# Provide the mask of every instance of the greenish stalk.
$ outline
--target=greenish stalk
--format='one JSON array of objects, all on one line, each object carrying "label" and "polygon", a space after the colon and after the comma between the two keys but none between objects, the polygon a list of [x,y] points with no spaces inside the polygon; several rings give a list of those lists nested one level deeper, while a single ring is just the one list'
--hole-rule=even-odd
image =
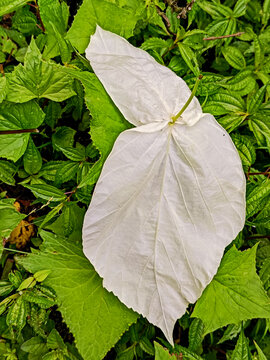
[{"label": "greenish stalk", "polygon": [[29,255],[29,252],[20,251],[15,249],[5,248],[2,250],[14,252],[18,253],[25,254]]},{"label": "greenish stalk", "polygon": [[203,75],[199,75],[199,77],[197,79],[191,94],[187,101],[180,111],[174,116],[173,115],[171,124],[174,124],[178,118],[182,115],[189,105],[194,97],[198,87],[200,81],[203,77]]}]

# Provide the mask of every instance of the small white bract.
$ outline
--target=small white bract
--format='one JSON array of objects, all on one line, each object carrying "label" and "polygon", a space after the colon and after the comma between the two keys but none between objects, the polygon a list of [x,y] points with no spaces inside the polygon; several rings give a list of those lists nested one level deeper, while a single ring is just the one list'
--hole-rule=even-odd
[{"label": "small white bract", "polygon": [[169,69],[159,64],[146,52],[133,46],[119,36],[98,27],[85,53],[96,74],[115,103],[127,120],[137,126],[120,134],[105,164],[95,189],[91,203],[85,217],[83,231],[83,246],[85,254],[103,280],[104,287],[115,294],[127,306],[146,317],[153,324],[161,328],[168,340],[173,343],[172,333],[175,321],[184,314],[189,303],[194,303],[216,273],[225,248],[237,235],[244,225],[245,217],[245,179],[238,153],[230,137],[211,114],[203,114],[198,101],[195,97],[179,119],[172,125],[171,120],[185,104],[191,93],[186,83]]}]

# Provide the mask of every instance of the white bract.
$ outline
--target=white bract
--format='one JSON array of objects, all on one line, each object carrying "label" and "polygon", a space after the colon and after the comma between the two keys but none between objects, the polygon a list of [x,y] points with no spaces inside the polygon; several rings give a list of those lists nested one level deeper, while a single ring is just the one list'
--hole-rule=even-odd
[{"label": "white bract", "polygon": [[168,340],[173,343],[172,334],[175,321],[183,315],[188,304],[196,301],[216,273],[225,248],[237,235],[244,225],[245,215],[245,179],[238,153],[229,136],[211,114],[204,114],[196,97],[177,121],[172,125],[172,116],[177,114],[186,102],[191,93],[186,83],[169,69],[159,64],[146,52],[133,46],[119,36],[98,27],[85,53],[96,74],[115,103],[127,120],[137,127],[121,133],[105,163],[84,221],[83,234],[83,246],[85,254],[102,278],[104,287],[115,294],[126,305],[144,316],[152,323],[161,328]]}]

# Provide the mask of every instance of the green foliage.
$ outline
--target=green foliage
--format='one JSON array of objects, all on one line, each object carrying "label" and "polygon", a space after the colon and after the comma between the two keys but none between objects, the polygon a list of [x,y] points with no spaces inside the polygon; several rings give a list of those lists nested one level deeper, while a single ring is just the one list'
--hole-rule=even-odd
[{"label": "green foliage", "polygon": [[[116,342],[132,322],[136,321],[137,315],[133,312],[125,307],[113,294],[106,291],[102,286],[102,281],[96,273],[91,265],[84,256],[81,249],[81,245],[73,245],[70,241],[68,244],[66,239],[47,232],[42,232],[41,235],[44,241],[41,251],[38,255],[30,255],[26,258],[19,261],[26,269],[32,272],[40,271],[44,269],[51,269],[52,271],[44,283],[53,288],[56,292],[60,311],[62,312],[65,321],[76,338],[77,346],[82,356],[86,359],[102,359],[106,353]],[[68,270],[68,284],[66,281],[67,275]]]},{"label": "green foliage", "polygon": [[[0,359],[7,360],[67,359],[76,360],[190,359],[253,359],[264,360],[270,357],[269,329],[270,307],[270,245],[269,241],[270,215],[269,155],[270,149],[270,49],[270,0],[198,0],[186,7],[188,1],[150,0],[39,0],[35,1],[15,0],[1,0],[0,5],[0,237],[1,266],[0,291]],[[104,290],[100,279],[83,255],[81,247],[81,234],[84,215],[103,165],[119,133],[131,127],[116,107],[93,72],[83,54],[97,25],[123,36],[133,44],[147,51],[161,64],[168,67],[193,87],[199,74],[204,74],[196,93],[204,111],[213,114],[221,125],[229,132],[240,156],[247,181],[247,204],[245,228],[227,249],[216,275],[195,305],[190,306],[175,328],[175,348],[167,343],[159,330],[120,303],[114,295]]]}]

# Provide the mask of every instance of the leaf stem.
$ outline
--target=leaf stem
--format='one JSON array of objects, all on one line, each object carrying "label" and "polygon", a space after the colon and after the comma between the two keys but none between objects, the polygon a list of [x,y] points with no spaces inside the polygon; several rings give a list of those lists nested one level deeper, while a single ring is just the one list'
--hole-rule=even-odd
[{"label": "leaf stem", "polygon": [[20,251],[15,249],[6,248],[2,248],[4,249],[2,250],[14,252],[18,253],[25,254],[29,255],[29,252]]},{"label": "leaf stem", "polygon": [[29,133],[37,133],[40,131],[37,129],[19,129],[17,130],[6,130],[0,131],[0,135],[14,134]]},{"label": "leaf stem", "polygon": [[176,115],[172,117],[172,122],[169,123],[174,124],[178,118],[182,115],[189,105],[194,97],[198,87],[200,81],[203,77],[203,75],[199,75],[199,77],[197,79],[191,94],[188,99],[184,106],[182,108]]}]

